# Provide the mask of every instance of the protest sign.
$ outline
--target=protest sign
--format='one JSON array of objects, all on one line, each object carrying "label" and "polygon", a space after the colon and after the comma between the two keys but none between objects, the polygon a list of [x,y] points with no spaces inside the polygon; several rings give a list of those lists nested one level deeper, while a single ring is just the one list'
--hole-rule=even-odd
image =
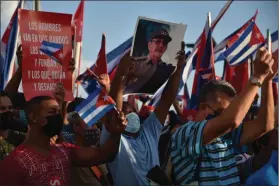
[{"label": "protest sign", "polygon": [[[65,100],[69,101],[73,100],[72,85],[72,73],[67,69],[72,56],[72,39],[71,26],[72,14],[66,14],[46,12],[19,9],[19,18],[20,34],[23,54],[22,65],[22,83],[24,94],[27,101],[34,97],[43,95],[48,96],[52,96],[57,82],[62,82],[65,88]],[[59,61],[56,61],[52,58],[41,51],[40,51],[44,43],[50,43],[54,45],[62,45],[61,50],[58,56],[60,57]],[[49,50],[54,52],[55,57],[55,49],[51,46],[43,46],[45,47],[49,47]]]},{"label": "protest sign", "polygon": [[177,63],[176,56],[181,47],[181,41],[183,41],[186,29],[186,25],[167,22],[143,17],[139,17],[137,22],[133,39],[131,54],[135,59],[134,61],[136,70],[135,75],[135,81],[131,81],[126,88],[124,92],[125,94],[136,93],[143,93],[154,94],[167,80],[174,70]]}]

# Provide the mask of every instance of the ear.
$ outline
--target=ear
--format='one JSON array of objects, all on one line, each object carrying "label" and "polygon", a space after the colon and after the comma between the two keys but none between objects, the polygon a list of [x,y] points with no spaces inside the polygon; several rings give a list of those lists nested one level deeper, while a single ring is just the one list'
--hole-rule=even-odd
[{"label": "ear", "polygon": [[199,110],[206,110],[207,106],[205,103],[200,103],[199,106]]},{"label": "ear", "polygon": [[151,43],[153,42],[149,41],[148,42],[148,47],[149,51],[151,47]]}]

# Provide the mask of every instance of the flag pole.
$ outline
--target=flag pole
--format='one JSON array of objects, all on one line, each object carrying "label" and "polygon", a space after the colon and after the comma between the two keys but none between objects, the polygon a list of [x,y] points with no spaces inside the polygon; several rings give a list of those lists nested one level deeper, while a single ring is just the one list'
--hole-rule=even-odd
[{"label": "flag pole", "polygon": [[39,0],[35,0],[34,3],[35,11],[40,11],[40,1]]},{"label": "flag pole", "polygon": [[[16,36],[15,48],[12,59],[11,58],[11,62],[8,74],[8,80],[4,86],[4,88],[11,79],[13,75],[14,68],[15,68],[16,52],[19,42],[20,38],[19,40],[19,25],[17,25]],[[23,8],[24,2],[24,0],[22,0],[18,3],[20,3],[19,6],[19,8]]]},{"label": "flag pole", "polygon": [[[267,29],[267,37],[266,35],[267,41],[267,46],[268,54],[272,55],[272,44],[270,31],[271,30]],[[270,69],[270,73],[273,73],[273,71],[271,67]]]},{"label": "flag pole", "polygon": [[[73,74],[73,87],[76,87],[76,97],[78,97],[78,92],[79,84],[75,84],[75,79],[78,77],[79,73],[79,69],[80,67],[79,62],[80,56],[81,42],[76,42],[74,41],[74,59],[76,63],[75,64],[75,69],[78,70],[74,73]],[[76,33],[77,35],[76,30],[76,26],[75,29],[74,39],[75,41]]]}]

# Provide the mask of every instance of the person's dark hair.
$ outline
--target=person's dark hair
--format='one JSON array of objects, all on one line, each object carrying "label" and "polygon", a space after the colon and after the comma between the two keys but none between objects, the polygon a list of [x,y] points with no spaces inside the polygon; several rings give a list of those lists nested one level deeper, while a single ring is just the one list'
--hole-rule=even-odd
[{"label": "person's dark hair", "polygon": [[123,107],[122,105],[124,111],[127,107],[128,108],[132,109],[132,111],[136,113],[136,109],[128,102],[127,101],[123,101]]},{"label": "person's dark hair", "polygon": [[[48,96],[38,96],[33,98],[27,102],[25,111],[26,115],[27,116],[29,116],[29,114],[35,111],[39,110],[39,108],[42,102],[44,101],[53,100],[53,98]],[[29,118],[27,117],[27,121]]]},{"label": "person's dark hair", "polygon": [[76,97],[75,100],[69,103],[67,109],[67,113],[73,112],[78,105],[85,100],[84,98]]},{"label": "person's dark hair", "polygon": [[9,97],[9,94],[3,91],[0,92],[0,97]]},{"label": "person's dark hair", "polygon": [[199,103],[205,102],[206,101],[210,99],[214,99],[215,95],[217,92],[221,92],[226,94],[230,97],[234,97],[236,96],[236,92],[232,85],[226,81],[222,80],[214,80],[207,82],[201,89],[201,90],[199,94]]},{"label": "person's dark hair", "polygon": [[252,144],[252,148],[255,154],[258,154],[260,152],[261,148],[261,146],[262,146],[266,147],[268,143],[269,139],[269,137],[268,133],[259,138],[255,140]]},{"label": "person's dark hair", "polygon": [[175,126],[176,125],[182,125],[182,122],[174,111],[169,111],[169,120],[170,124],[169,122],[170,128],[170,132]]},{"label": "person's dark hair", "polygon": [[19,92],[10,94],[10,97],[14,108],[17,109],[22,109],[22,111],[25,107],[26,106],[26,102],[25,98],[24,93],[17,93]]}]

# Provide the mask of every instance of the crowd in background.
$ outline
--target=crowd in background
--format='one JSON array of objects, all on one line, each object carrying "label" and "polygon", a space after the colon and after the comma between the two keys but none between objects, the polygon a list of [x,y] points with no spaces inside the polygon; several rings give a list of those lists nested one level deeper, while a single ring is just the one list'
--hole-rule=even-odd
[{"label": "crowd in background", "polygon": [[[259,49],[254,64],[253,77],[238,96],[230,84],[222,80],[214,80],[205,84],[199,94],[199,105],[195,117],[190,120],[183,112],[176,97],[185,58],[184,50],[177,53],[177,65],[162,93],[158,106],[152,111],[143,115],[138,112],[131,103],[123,100],[124,87],[133,70],[130,55],[125,55],[121,60],[114,78],[111,83],[107,74],[103,74],[98,81],[109,94],[116,104],[116,108],[110,111],[92,127],[88,126],[74,110],[85,99],[77,97],[72,102],[65,102],[63,84],[58,83],[52,97],[44,96],[35,97],[26,102],[23,93],[18,93],[18,88],[22,77],[21,68],[22,52],[19,47],[17,53],[19,68],[4,90],[0,95],[0,111],[1,115],[0,134],[0,185],[114,185],[118,186],[127,185],[148,185],[153,182],[162,185],[185,185],[189,184],[210,185],[249,184],[271,185],[278,184],[278,164],[277,160],[278,138],[278,112],[275,108],[271,83],[278,69],[271,71],[274,61],[266,49]],[[258,97],[258,89],[261,89],[261,98],[259,108],[252,105]],[[169,111],[172,104],[176,110]],[[69,68],[73,71],[74,61]]]}]

